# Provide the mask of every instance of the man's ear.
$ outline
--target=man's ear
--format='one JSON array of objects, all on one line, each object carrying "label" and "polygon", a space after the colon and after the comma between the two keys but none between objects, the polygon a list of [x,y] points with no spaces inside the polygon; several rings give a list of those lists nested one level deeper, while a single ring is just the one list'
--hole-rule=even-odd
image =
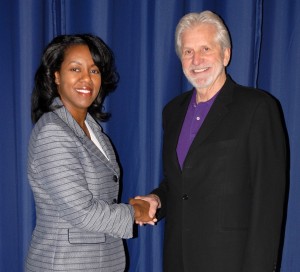
[{"label": "man's ear", "polygon": [[229,48],[225,48],[224,51],[224,55],[223,64],[225,68],[229,63],[231,54],[231,49]]}]

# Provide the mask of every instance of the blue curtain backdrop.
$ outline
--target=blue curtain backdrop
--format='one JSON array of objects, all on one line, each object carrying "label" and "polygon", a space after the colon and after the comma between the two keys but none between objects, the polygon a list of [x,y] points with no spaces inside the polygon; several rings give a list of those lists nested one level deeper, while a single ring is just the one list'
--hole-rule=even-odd
[{"label": "blue curtain backdrop", "polygon": [[[1,126],[0,143],[0,272],[23,272],[23,264],[35,219],[34,203],[26,175],[27,144],[32,126],[30,119],[30,97],[34,74],[37,67],[44,47],[55,35],[88,32],[101,36],[115,52],[116,62],[121,78],[119,88],[107,98],[106,107],[112,114],[111,120],[103,125],[117,149],[123,170],[122,200],[126,202],[128,198],[140,194],[145,194],[158,185],[162,176],[161,165],[161,112],[164,105],[172,98],[190,88],[182,73],[180,63],[175,54],[174,45],[174,33],[177,22],[184,14],[209,9],[221,15],[230,29],[233,45],[232,59],[228,71],[237,82],[245,85],[258,87],[272,93],[281,103],[286,122],[290,145],[290,185],[281,272],[300,272],[300,197],[300,121],[300,91],[300,1],[287,0],[166,0],[50,0],[0,0],[0,78],[1,82],[0,117]],[[128,271],[161,272],[162,255],[163,221],[156,226],[137,227],[137,237],[126,242],[130,259]]]}]

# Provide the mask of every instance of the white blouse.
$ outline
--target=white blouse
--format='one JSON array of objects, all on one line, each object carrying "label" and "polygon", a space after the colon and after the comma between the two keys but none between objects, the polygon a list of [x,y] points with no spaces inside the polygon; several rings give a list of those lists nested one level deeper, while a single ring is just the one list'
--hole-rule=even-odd
[{"label": "white blouse", "polygon": [[85,123],[87,127],[91,137],[91,139],[93,142],[104,155],[107,159],[108,161],[109,159],[108,157],[101,146],[94,133],[90,126],[88,124],[86,120]]}]

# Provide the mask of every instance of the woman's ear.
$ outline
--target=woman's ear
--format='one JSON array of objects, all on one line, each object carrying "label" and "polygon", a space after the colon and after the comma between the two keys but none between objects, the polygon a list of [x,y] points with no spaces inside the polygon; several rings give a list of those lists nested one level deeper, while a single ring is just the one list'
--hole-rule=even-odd
[{"label": "woman's ear", "polygon": [[60,76],[58,71],[57,70],[54,74],[55,78],[55,82],[58,86],[60,83]]}]

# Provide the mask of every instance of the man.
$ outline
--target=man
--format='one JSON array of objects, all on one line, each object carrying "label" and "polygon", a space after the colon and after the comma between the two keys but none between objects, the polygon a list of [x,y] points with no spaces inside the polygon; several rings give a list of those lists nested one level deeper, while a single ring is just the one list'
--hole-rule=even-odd
[{"label": "man", "polygon": [[188,14],[181,19],[176,30],[176,51],[181,61],[184,74],[195,88],[175,98],[163,110],[163,126],[164,130],[163,149],[164,178],[159,187],[150,194],[139,198],[149,201],[152,208],[151,217],[158,207],[157,220],[166,217],[164,241],[164,272],[266,272],[275,271],[277,262],[283,212],[286,178],[286,139],[278,107],[274,99],[264,92],[236,84],[226,73],[225,69],[229,62],[231,53],[231,45],[228,32],[222,20],[215,14],[209,11],[205,11],[199,14],[193,13]]}]

